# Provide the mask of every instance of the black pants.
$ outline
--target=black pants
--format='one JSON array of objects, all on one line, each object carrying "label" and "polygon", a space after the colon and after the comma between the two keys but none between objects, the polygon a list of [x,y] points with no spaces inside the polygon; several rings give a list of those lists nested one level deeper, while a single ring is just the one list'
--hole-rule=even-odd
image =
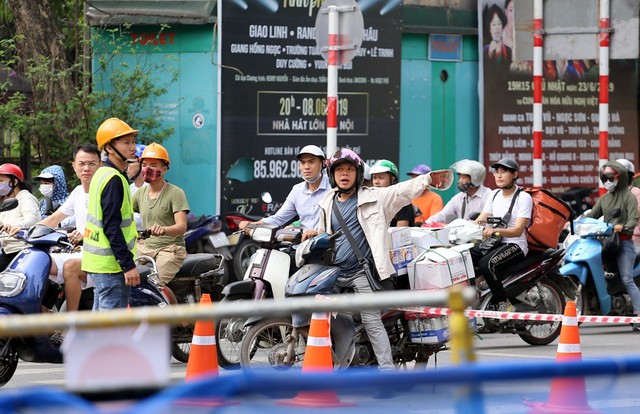
[{"label": "black pants", "polygon": [[512,267],[516,264],[521,262],[526,258],[520,247],[516,244],[508,243],[510,244],[501,244],[496,248],[485,254],[483,254],[475,245],[470,251],[473,262],[477,267],[479,272],[485,279],[496,301],[506,301],[507,297],[502,281],[508,274],[508,268]]}]

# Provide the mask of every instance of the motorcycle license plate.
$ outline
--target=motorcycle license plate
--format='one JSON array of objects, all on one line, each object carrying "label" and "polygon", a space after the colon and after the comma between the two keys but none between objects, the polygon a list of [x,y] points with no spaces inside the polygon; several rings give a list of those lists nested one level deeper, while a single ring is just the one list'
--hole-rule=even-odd
[{"label": "motorcycle license plate", "polygon": [[220,233],[213,234],[209,236],[209,239],[214,247],[214,248],[218,248],[222,247],[227,246],[229,245],[229,241],[225,233],[220,232]]}]

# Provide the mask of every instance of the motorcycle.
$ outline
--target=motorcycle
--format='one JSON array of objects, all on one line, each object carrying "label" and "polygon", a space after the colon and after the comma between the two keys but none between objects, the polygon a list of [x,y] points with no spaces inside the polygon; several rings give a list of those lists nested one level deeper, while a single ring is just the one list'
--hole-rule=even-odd
[{"label": "motorcycle", "polygon": [[225,285],[231,280],[231,270],[228,265],[232,259],[232,255],[229,246],[229,241],[227,235],[222,231],[223,227],[223,222],[219,215],[205,215],[198,217],[189,217],[187,220],[187,230],[184,236],[187,253],[191,254],[202,253],[219,254],[224,257],[224,274],[220,282]]},{"label": "motorcycle", "polygon": [[[259,321],[247,331],[242,342],[240,357],[242,368],[270,367],[279,370],[301,367],[308,337],[308,327],[309,315],[293,315],[293,318],[264,319]],[[290,277],[286,285],[285,296],[290,297],[321,294],[328,295],[334,294],[334,285],[340,273],[339,267],[331,266],[334,240],[340,233],[332,235],[322,234],[306,241],[299,245],[296,254],[296,262],[301,268]],[[351,366],[371,366],[377,363],[370,341],[358,315],[349,315],[340,312],[330,323],[333,360],[335,369],[344,369]],[[396,365],[405,367],[408,362],[426,363],[431,355],[445,347],[444,343],[412,342],[410,324],[415,318],[411,313],[398,310],[383,311],[382,320],[391,343],[393,360]]]},{"label": "motorcycle", "polygon": [[[274,299],[283,299],[286,281],[296,268],[291,265],[294,251],[293,246],[301,240],[301,230],[291,230],[262,226],[248,225],[245,229],[246,236],[255,242],[259,244],[259,248],[253,255],[243,280],[226,285],[222,291],[224,297],[222,301]],[[242,318],[221,319],[215,323],[215,334],[217,342],[218,363],[221,367],[229,369],[238,368],[240,363],[240,345],[245,333],[249,327],[259,320],[259,317],[246,319]]]},{"label": "motorcycle", "polygon": [[[68,240],[66,231],[58,231],[42,225],[35,225],[27,231],[23,230],[15,236],[31,245],[19,253],[4,271],[0,273],[0,315],[38,314],[44,312],[57,313],[65,306],[64,287],[49,278],[52,260],[49,254],[51,248],[57,247],[65,251],[71,251],[74,247]],[[0,338],[0,386],[4,385],[12,378],[20,359],[28,362],[63,363],[63,358],[60,349],[63,337],[58,331],[52,334],[28,337]],[[136,261],[147,260],[153,267],[138,265],[141,278],[140,284],[131,290],[130,306],[134,307],[141,306],[169,306],[172,302],[172,295],[156,281],[157,272],[153,260],[149,257],[139,257]],[[176,278],[176,287],[189,286],[188,293],[175,295],[183,301],[198,301],[202,286],[207,286],[221,274],[221,267],[214,268],[208,267],[207,271],[202,271],[203,267],[211,266],[210,258],[196,257],[186,261]],[[193,326],[186,325],[175,328],[172,335],[172,356],[183,362],[187,362],[193,334]]]},{"label": "motorcycle", "polygon": [[[575,300],[578,312],[583,315],[634,315],[632,304],[620,277],[615,264],[603,261],[602,252],[602,242],[613,233],[613,226],[601,220],[587,217],[582,217],[576,221],[575,231],[577,238],[568,246],[564,264],[560,269],[560,273],[575,286],[576,292]],[[640,287],[640,261],[636,258],[633,273],[635,283]],[[614,208],[613,215],[620,215]]]},{"label": "motorcycle", "polygon": [[[525,259],[517,265],[509,269],[508,274],[502,281],[507,297],[511,298],[517,312],[548,314],[563,314],[565,305],[565,297],[573,297],[574,291],[573,286],[565,281],[559,271],[559,266],[564,256],[564,249],[548,249],[543,252],[530,250]],[[552,322],[529,320],[509,320],[503,323],[499,320],[486,318],[477,318],[478,333],[492,333],[496,332],[516,334],[527,343],[531,345],[546,345],[552,342],[559,336],[561,328],[561,322]],[[450,241],[462,245],[467,242],[482,239],[482,227],[472,222],[460,219],[450,223],[447,227],[455,229],[450,235]],[[492,293],[486,284],[476,284],[478,295],[478,310],[498,311],[498,302],[494,300]],[[489,217],[488,223],[500,226],[502,218],[496,217]],[[468,243],[469,249],[474,244]]]}]

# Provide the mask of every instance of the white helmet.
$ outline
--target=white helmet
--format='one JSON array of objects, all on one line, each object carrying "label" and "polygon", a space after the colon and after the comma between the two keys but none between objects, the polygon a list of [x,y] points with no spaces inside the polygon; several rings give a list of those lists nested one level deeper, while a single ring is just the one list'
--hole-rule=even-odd
[{"label": "white helmet", "polygon": [[616,162],[620,163],[627,171],[633,175],[634,173],[635,175],[635,169],[633,163],[626,159],[617,159]]},{"label": "white helmet", "polygon": [[463,174],[471,176],[471,182],[475,187],[479,187],[483,182],[486,176],[486,168],[482,164],[477,161],[465,159],[457,162],[453,164],[450,168],[454,170],[458,174]]},{"label": "white helmet", "polygon": [[371,174],[370,170],[371,168],[367,163],[363,161],[364,167],[364,172],[363,174],[364,180],[368,180],[367,181],[371,180]]},{"label": "white helmet", "polygon": [[315,145],[308,145],[306,146],[305,146],[300,150],[296,156],[297,160],[298,158],[298,161],[303,154],[308,154],[313,155],[321,159],[322,162],[324,162],[326,158],[324,153],[321,148]]}]

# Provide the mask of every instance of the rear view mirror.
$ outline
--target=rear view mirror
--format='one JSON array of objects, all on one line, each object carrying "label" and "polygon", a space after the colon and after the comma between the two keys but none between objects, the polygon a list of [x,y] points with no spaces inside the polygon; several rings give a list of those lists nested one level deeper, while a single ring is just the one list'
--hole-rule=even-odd
[{"label": "rear view mirror", "polygon": [[0,205],[0,212],[4,212],[7,211],[12,210],[18,207],[18,200],[14,198],[8,198],[3,201]]}]

